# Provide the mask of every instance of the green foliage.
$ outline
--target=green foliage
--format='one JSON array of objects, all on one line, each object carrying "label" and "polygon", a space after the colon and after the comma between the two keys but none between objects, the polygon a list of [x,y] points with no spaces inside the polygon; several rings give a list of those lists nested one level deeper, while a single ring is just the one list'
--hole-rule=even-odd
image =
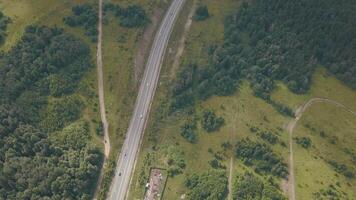
[{"label": "green foliage", "polygon": [[243,139],[236,144],[236,148],[235,152],[237,158],[243,160],[246,165],[252,165],[255,169],[255,171],[259,173],[261,172],[271,174],[282,178],[286,178],[288,174],[287,166],[285,162],[273,152],[273,150],[265,144],[254,142],[248,139]]},{"label": "green foliage", "polygon": [[177,146],[170,146],[165,149],[165,153],[167,157],[167,161],[168,169],[167,171],[169,176],[174,176],[182,173],[186,166],[185,160],[184,157],[184,152]]},{"label": "green foliage", "polygon": [[193,19],[197,21],[202,21],[208,18],[209,18],[210,14],[209,16],[209,12],[208,9],[206,5],[202,5],[200,6],[196,9],[195,14]]},{"label": "green foliage", "polygon": [[[0,56],[0,189],[0,199],[91,199],[91,195],[96,183],[103,157],[99,150],[89,143],[90,137],[88,122],[84,121],[73,122],[81,117],[81,110],[85,107],[77,95],[72,95],[81,78],[90,66],[90,54],[88,46],[74,36],[64,33],[62,29],[39,26],[28,26],[25,31],[20,41],[9,51]],[[49,95],[57,96],[61,98],[54,98]],[[56,84],[65,84],[60,86]]]},{"label": "green foliage", "polygon": [[219,168],[223,169],[227,168],[216,158],[213,159],[208,162],[211,167],[215,169],[219,169]]},{"label": "green foliage", "polygon": [[183,137],[188,141],[191,143],[196,143],[198,139],[197,138],[196,130],[197,128],[197,123],[195,118],[193,119],[188,119],[180,128],[180,132],[182,137]]},{"label": "green foliage", "polygon": [[267,130],[268,131],[264,130],[260,130],[258,127],[252,126],[250,126],[250,130],[252,133],[256,133],[256,135],[260,137],[262,139],[273,145],[274,145],[278,142],[280,141],[278,137],[277,135],[276,137],[277,134]]},{"label": "green foliage", "polygon": [[341,164],[334,160],[329,160],[331,161],[327,161],[335,170],[337,172],[341,174],[350,179],[353,179],[355,176],[353,172],[344,164]]},{"label": "green foliage", "polygon": [[104,5],[104,10],[106,13],[110,11],[111,12],[118,18],[120,19],[120,26],[128,28],[134,28],[143,27],[148,24],[150,20],[146,12],[141,6],[137,5],[131,5],[126,8],[123,8],[118,5],[112,4],[113,3],[108,3]]},{"label": "green foliage", "polygon": [[0,11],[0,45],[4,43],[6,35],[7,25],[11,22],[10,18],[6,16]]},{"label": "green foliage", "polygon": [[78,119],[79,119],[82,110],[84,106],[80,99],[76,96],[67,96],[60,99],[57,99],[51,102],[50,103],[48,107],[47,115],[43,122],[42,123],[42,128],[50,132],[54,131],[59,130],[70,123]]},{"label": "green foliage", "polygon": [[347,199],[347,197],[345,197],[342,191],[338,191],[336,187],[334,185],[330,185],[325,188],[321,189],[313,194],[315,199],[318,200],[327,200],[331,199],[332,200],[336,200]]},{"label": "green foliage", "polygon": [[201,121],[202,127],[208,132],[212,132],[218,130],[224,123],[224,118],[220,117],[217,117],[214,112],[215,111],[209,110],[205,110],[204,109],[203,114]]},{"label": "green foliage", "polygon": [[294,117],[295,115],[292,109],[287,106],[277,102],[271,100],[267,101],[280,113],[283,115],[290,117]]},{"label": "green foliage", "polygon": [[96,42],[98,33],[97,27],[98,19],[98,13],[95,8],[88,4],[82,4],[84,5],[74,6],[72,9],[73,15],[68,17],[63,18],[63,21],[68,25],[72,27],[84,27],[85,31],[86,31],[85,34],[90,38],[92,42]]},{"label": "green foliage", "polygon": [[308,137],[303,137],[299,138],[301,137],[296,137],[295,139],[297,144],[301,145],[302,147],[307,149],[311,147],[312,143],[311,139]]},{"label": "green foliage", "polygon": [[233,184],[233,199],[255,200],[286,200],[286,199],[277,188],[269,183],[264,183],[261,179],[254,175],[250,173],[246,173],[243,175],[239,174],[235,180]]},{"label": "green foliage", "polygon": [[221,170],[210,170],[205,172],[204,172],[199,175],[193,174],[187,177],[185,181],[185,186],[189,189],[187,193],[187,200],[222,200],[226,198],[228,190],[227,185],[228,182],[225,171]]}]

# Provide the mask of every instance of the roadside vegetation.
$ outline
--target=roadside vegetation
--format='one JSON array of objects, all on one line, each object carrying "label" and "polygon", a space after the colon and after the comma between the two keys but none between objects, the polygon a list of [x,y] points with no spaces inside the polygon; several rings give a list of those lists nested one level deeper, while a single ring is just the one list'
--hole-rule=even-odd
[{"label": "roadside vegetation", "polygon": [[[150,1],[140,0],[134,2],[130,1],[113,0],[104,2],[103,35],[103,58],[105,98],[111,146],[111,151],[104,174],[102,185],[98,199],[105,199],[108,191],[115,171],[116,163],[130,121],[134,105],[136,100],[138,87],[140,82],[140,76],[136,76],[136,71],[142,72],[145,67],[137,64],[137,55],[141,46],[147,41],[143,41],[143,37],[147,28],[151,26],[151,19],[161,17],[156,15],[164,10],[168,3],[163,0],[154,0]],[[147,52],[143,52],[144,59],[150,49],[148,48]],[[116,15],[117,10],[121,13]],[[150,43],[151,39],[147,42]],[[135,17],[130,16],[135,15]]]},{"label": "roadside vegetation", "polygon": [[[253,197],[252,199],[286,199],[288,186],[289,138],[285,125],[294,117],[297,108],[312,97],[321,97],[330,98],[356,109],[352,80],[345,75],[352,72],[354,57],[349,54],[352,44],[347,42],[343,34],[353,35],[351,9],[342,9],[351,5],[352,1],[344,1],[339,7],[330,1],[323,2],[311,1],[274,1],[270,2],[258,1],[247,4],[234,0],[217,1],[197,1],[197,7],[206,5],[209,16],[203,20],[194,20],[186,43],[179,70],[171,70],[179,30],[175,30],[165,62],[154,104],[130,191],[131,199],[139,198],[143,194],[147,170],[151,167],[169,168],[166,159],[169,155],[164,146],[173,145],[184,152],[185,166],[181,173],[168,179],[163,199],[189,198],[194,189],[186,186],[186,180],[198,180],[203,173],[212,170],[221,170],[228,179],[231,175],[233,180],[231,195],[234,199]],[[340,199],[353,194],[349,187],[355,184],[344,176],[353,170],[349,163],[335,158],[324,159],[321,169],[308,170],[300,165],[316,148],[317,141],[303,130],[301,136],[297,133],[293,139],[293,146],[298,149],[295,154],[297,198],[312,199],[318,195],[324,198],[333,191],[337,191]],[[208,135],[203,123],[204,111],[213,111],[215,117],[206,117],[208,124],[214,125],[217,118],[222,117],[224,122]],[[322,176],[327,170],[331,170],[321,187],[314,187],[313,177]],[[340,186],[327,186],[326,179],[332,181],[331,173],[338,173]],[[314,10],[320,7],[338,15],[325,21],[324,11]],[[346,32],[340,33],[336,30],[324,32],[337,25],[345,28]],[[323,112],[317,108],[316,112],[328,117],[335,112]],[[345,124],[337,124],[338,131],[333,131],[334,135],[343,129]],[[310,8],[303,12],[292,12],[303,8],[304,3]],[[347,152],[351,160],[354,151],[350,148]],[[323,151],[315,155],[326,157],[327,153]],[[319,162],[311,162],[309,167],[318,166]],[[305,21],[305,15],[311,16],[311,20]],[[178,26],[184,26],[184,22],[178,21]],[[258,186],[261,190],[257,192],[252,191]],[[340,57],[328,56],[336,53]],[[255,183],[249,186],[249,179]],[[276,12],[277,8],[284,12]],[[216,189],[223,186],[217,184]],[[330,48],[324,49],[325,44]]]}]

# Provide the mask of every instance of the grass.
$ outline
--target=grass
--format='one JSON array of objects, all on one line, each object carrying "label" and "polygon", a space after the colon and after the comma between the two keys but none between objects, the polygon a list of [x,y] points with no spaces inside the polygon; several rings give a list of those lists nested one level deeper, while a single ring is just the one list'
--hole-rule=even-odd
[{"label": "grass", "polygon": [[[184,155],[186,162],[186,167],[183,174],[168,178],[167,184],[163,199],[178,199],[187,192],[183,183],[186,175],[210,168],[208,161],[214,157],[207,149],[211,148],[214,152],[221,151],[226,155],[222,164],[228,167],[233,152],[229,151],[223,152],[221,147],[222,143],[228,141],[233,144],[242,138],[249,137],[253,140],[264,142],[250,131],[248,125],[253,125],[265,130],[271,130],[277,134],[281,142],[288,144],[288,135],[284,128],[291,119],[277,113],[275,109],[264,101],[254,96],[248,82],[244,81],[238,92],[228,97],[213,97],[204,102],[199,103],[193,108],[198,115],[203,109],[210,108],[215,110],[216,114],[225,118],[225,125],[217,132],[208,134],[198,127],[198,144],[191,144],[181,137],[179,131],[180,126],[188,116],[183,111],[168,116],[169,93],[170,85],[172,86],[171,73],[178,73],[171,69],[179,38],[186,19],[187,12],[193,1],[188,1],[189,5],[184,9],[173,33],[163,67],[159,86],[155,98],[140,154],[131,186],[129,199],[140,199],[144,192],[144,187],[140,183],[141,177],[147,178],[150,166],[167,168],[167,155],[163,152],[166,146],[177,146],[184,151]],[[205,21],[199,22],[193,22],[181,61],[181,67],[193,62],[201,66],[206,65],[208,60],[206,50],[210,44],[221,44],[223,40],[223,22],[225,17],[239,6],[239,1],[227,0],[220,1],[204,0],[199,2],[208,6],[211,17]],[[296,109],[309,99],[315,97],[324,97],[338,101],[356,110],[356,93],[328,74],[322,66],[315,73],[312,86],[309,92],[303,95],[297,95],[289,91],[286,86],[280,83],[272,95],[272,99],[290,107]],[[296,176],[297,184],[304,187],[300,189],[297,185],[297,199],[310,199],[311,196],[303,193],[308,193],[306,185],[313,185],[313,179],[319,175],[325,183],[332,181],[335,172],[319,160],[304,162],[311,157],[314,150],[306,151],[294,144],[296,149],[295,155],[296,163]],[[309,116],[310,120],[314,120],[321,115],[329,120],[336,121],[333,126],[338,128],[331,132],[345,131],[344,136],[351,134],[350,130],[355,130],[354,125],[356,124],[345,112],[333,110],[322,107],[316,107],[326,105],[315,105],[314,117],[308,112],[304,114],[300,124]],[[277,143],[271,148],[288,163],[289,149]],[[247,171],[253,171],[248,167],[234,157],[233,175]],[[342,190],[350,195],[354,195],[344,179],[339,174]],[[335,149],[328,146],[329,151],[319,152],[319,156],[325,156]],[[345,124],[339,122],[345,119],[348,125],[353,124],[349,130],[344,130]],[[328,121],[323,121],[319,126],[328,130],[331,129],[324,125]],[[296,131],[298,136],[301,128],[299,124]],[[306,168],[313,166],[313,170],[309,169],[309,172],[305,172]],[[314,168],[320,164],[321,171]],[[150,163],[145,159],[150,154]],[[350,140],[350,144],[354,144],[355,140]],[[306,167],[302,167],[300,163],[304,163]],[[312,190],[318,190],[317,185]],[[354,186],[353,182],[349,184]]]},{"label": "grass", "polygon": [[[334,160],[341,164],[345,164],[354,174],[356,173],[355,162],[350,155],[345,153],[346,148],[356,152],[355,141],[356,143],[356,116],[349,113],[333,105],[321,103],[315,105],[307,110],[297,127],[295,133],[294,137],[309,137],[312,141],[312,149],[306,150],[299,145],[295,145],[295,155],[296,181],[297,185],[296,190],[298,199],[311,199],[314,193],[326,188],[332,184],[341,183],[337,189],[345,194],[350,199],[356,195],[354,188],[356,181],[355,179],[348,179],[341,174],[335,172],[335,171],[327,161]],[[322,137],[320,133],[322,130],[326,136]]]}]

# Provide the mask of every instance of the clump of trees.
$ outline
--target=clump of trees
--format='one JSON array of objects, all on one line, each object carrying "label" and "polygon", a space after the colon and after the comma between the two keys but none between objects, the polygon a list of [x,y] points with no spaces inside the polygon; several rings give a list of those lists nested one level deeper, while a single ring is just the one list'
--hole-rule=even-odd
[{"label": "clump of trees", "polygon": [[287,178],[288,172],[287,166],[285,162],[278,156],[274,153],[272,149],[265,144],[251,141],[251,140],[247,138],[240,141],[236,143],[235,149],[235,153],[236,157],[242,160],[245,164],[249,166],[253,166],[256,172],[260,173],[271,174],[283,178]]},{"label": "clump of trees", "polygon": [[82,5],[74,6],[72,9],[73,16],[65,17],[63,20],[66,24],[72,27],[84,27],[85,31],[85,34],[90,38],[92,42],[96,42],[98,33],[97,27],[98,21],[98,13],[96,9],[92,6],[88,4],[84,4]]},{"label": "clump of trees", "polygon": [[262,139],[273,145],[278,144],[276,143],[280,142],[279,137],[278,138],[277,134],[267,130],[260,130],[258,127],[254,126],[250,126],[250,130],[252,133],[256,133],[256,135],[260,137]]},{"label": "clump of trees", "polygon": [[226,172],[222,170],[209,170],[199,174],[193,174],[187,177],[186,178],[184,184],[188,188],[187,197],[188,200],[204,200],[208,199],[221,200],[226,199],[227,193],[228,192],[227,185],[228,181],[226,176]]},{"label": "clump of trees", "polygon": [[245,174],[238,174],[233,184],[233,199],[247,199],[262,200],[266,199],[281,200],[286,200],[286,199],[276,187],[269,183],[264,183],[260,178],[256,176],[251,173],[246,172]]},{"label": "clump of trees", "polygon": [[4,43],[5,41],[7,26],[9,22],[10,24],[10,18],[6,16],[0,11],[0,45]]},{"label": "clump of trees", "polygon": [[190,118],[192,119],[188,119],[180,128],[180,132],[182,137],[183,137],[188,141],[191,143],[196,143],[197,141],[198,140],[196,131],[197,127],[197,123],[195,118]]},{"label": "clump of trees", "polygon": [[201,124],[202,124],[203,129],[207,131],[208,132],[212,132],[218,130],[224,123],[224,119],[225,118],[216,116],[215,112],[212,110],[204,110],[202,114]]},{"label": "clump of trees", "polygon": [[117,5],[110,3],[106,3],[104,7],[104,12],[106,13],[110,12],[114,14],[114,16],[118,18],[120,22],[120,26],[128,28],[134,28],[143,27],[148,24],[150,20],[146,12],[141,6],[137,5],[131,5],[126,8],[123,8],[118,5]]},{"label": "clump of trees", "polygon": [[[0,58],[0,171],[0,199],[90,199],[99,173],[102,160],[102,153],[90,141],[90,133],[88,122],[76,120],[81,117],[81,111],[84,106],[79,97],[73,94],[81,78],[91,65],[89,47],[80,40],[72,35],[66,33],[61,29],[42,26],[28,26],[18,43],[9,51],[4,53]],[[51,90],[60,91],[49,86],[48,81],[52,76],[63,77],[70,80],[72,89],[64,92],[51,92]]]},{"label": "clump of trees", "polygon": [[308,137],[296,137],[295,139],[297,144],[301,145],[303,148],[307,149],[311,147],[312,143],[311,139]]},{"label": "clump of trees", "polygon": [[202,21],[208,18],[209,18],[210,15],[208,9],[206,5],[200,5],[196,10],[193,19],[197,21]]}]

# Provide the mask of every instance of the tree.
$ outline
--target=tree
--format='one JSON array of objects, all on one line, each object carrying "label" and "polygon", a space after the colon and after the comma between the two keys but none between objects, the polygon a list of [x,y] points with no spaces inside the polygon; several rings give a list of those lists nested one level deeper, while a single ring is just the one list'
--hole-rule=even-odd
[{"label": "tree", "polygon": [[194,19],[194,20],[198,21],[202,21],[206,19],[210,16],[209,13],[208,9],[206,5],[202,5],[198,7],[195,12]]},{"label": "tree", "polygon": [[212,132],[218,130],[224,123],[224,119],[221,117],[217,117],[214,112],[215,111],[209,110],[205,110],[204,109],[203,114],[201,121],[202,127],[208,132]]}]

